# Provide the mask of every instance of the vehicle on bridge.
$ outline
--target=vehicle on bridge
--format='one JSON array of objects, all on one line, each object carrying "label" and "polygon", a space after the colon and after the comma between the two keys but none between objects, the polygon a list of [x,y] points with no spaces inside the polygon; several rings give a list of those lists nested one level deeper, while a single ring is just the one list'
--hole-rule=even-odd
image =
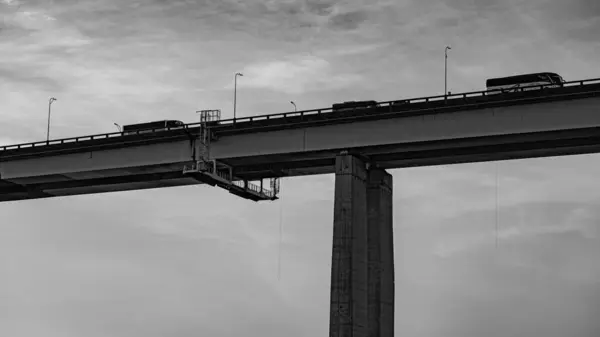
[{"label": "vehicle on bridge", "polygon": [[122,128],[123,135],[138,134],[143,133],[147,133],[164,130],[168,128],[179,128],[185,126],[184,122],[177,120],[164,120],[160,121],[156,121],[143,123],[124,125]]},{"label": "vehicle on bridge", "polygon": [[378,103],[376,101],[372,100],[367,100],[369,101],[349,101],[341,103],[336,103],[332,105],[332,110],[335,111],[351,109],[357,109],[378,107]]},{"label": "vehicle on bridge", "polygon": [[[560,75],[550,72],[543,72],[539,73],[535,73],[488,79],[486,82],[487,91],[493,91],[488,94],[498,94],[508,92],[513,92],[531,90],[540,90],[539,86],[544,85],[547,87],[561,87],[564,80]],[[520,90],[523,87],[528,87]]]}]

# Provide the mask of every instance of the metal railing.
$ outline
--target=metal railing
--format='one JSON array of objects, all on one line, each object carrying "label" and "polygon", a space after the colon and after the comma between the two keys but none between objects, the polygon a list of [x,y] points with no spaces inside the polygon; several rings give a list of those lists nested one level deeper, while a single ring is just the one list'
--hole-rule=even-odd
[{"label": "metal railing", "polygon": [[249,190],[258,194],[266,195],[267,197],[271,198],[275,197],[275,191],[270,191],[272,190],[262,188],[258,185],[248,181],[246,185],[242,180],[237,180],[232,182],[234,186],[235,185],[240,188]]},{"label": "metal railing", "polygon": [[[529,90],[536,88],[540,90],[547,88],[551,88],[556,89],[556,84],[547,84],[543,85],[536,85],[507,89],[501,89],[478,91],[445,95],[440,95],[398,100],[378,102],[378,107],[390,107],[396,105],[407,105],[421,103],[428,103],[446,101],[452,99],[461,99],[492,96],[493,98],[497,98],[496,94],[519,92],[535,93],[538,90]],[[211,128],[216,129],[225,126],[239,123],[250,122],[308,116],[334,112],[338,111],[365,110],[365,108],[343,109],[335,110],[331,107],[326,108],[306,110],[265,115],[254,116],[232,119],[222,119],[219,123]],[[566,82],[562,83],[562,87],[576,87],[595,84],[600,84],[600,78]],[[200,123],[192,123],[187,126],[199,126]]]},{"label": "metal railing", "polygon": [[0,148],[0,152],[2,151],[18,149],[39,147],[43,146],[76,143],[85,141],[105,139],[136,135],[148,134],[149,135],[158,132],[176,130],[184,130],[189,128],[187,125],[183,126],[161,128],[124,132],[114,132],[108,133],[74,137],[44,141],[33,142],[2,146]]},{"label": "metal railing", "polygon": [[[450,101],[454,99],[464,99],[476,97],[489,97],[498,98],[498,93],[520,92],[535,93],[539,91],[528,89],[537,88],[541,90],[547,88],[558,89],[555,84],[547,84],[541,85],[526,86],[517,88],[488,90],[445,95],[440,95],[399,100],[378,102],[378,107],[391,107],[401,105],[408,105],[422,103],[428,103],[446,101]],[[165,131],[190,129],[200,127],[202,123],[197,122],[175,127],[158,128],[147,130],[123,133],[124,132],[116,132],[83,136],[52,140],[1,146],[0,151],[14,150],[47,146],[82,142],[87,141],[143,134],[153,134]],[[331,107],[326,108],[280,113],[221,120],[216,124],[211,126],[212,130],[227,127],[234,127],[240,123],[276,120],[284,120],[288,118],[330,114],[338,112],[341,113],[354,110],[368,110],[364,108],[358,109],[347,109],[335,110]],[[578,87],[584,87],[588,85],[600,84],[600,78],[564,82],[561,88]],[[403,113],[410,111],[410,109],[400,112]]]},{"label": "metal railing", "polygon": [[[478,91],[445,95],[440,95],[398,100],[378,102],[378,107],[388,107],[396,105],[407,105],[421,103],[426,103],[446,101],[452,99],[465,99],[467,98],[493,96],[495,99],[497,94],[505,93],[520,92],[535,93],[537,90],[527,90],[536,88],[541,90],[547,88],[556,88],[556,84],[547,84],[543,85],[536,85],[507,89],[501,89]],[[219,124],[212,127],[214,130],[224,126],[247,122],[253,122],[267,120],[291,118],[330,113],[338,111],[365,110],[365,108],[343,109],[335,110],[331,107],[326,108],[307,110],[255,116],[232,119],[222,119]],[[566,82],[562,83],[562,87],[576,87],[595,84],[600,84],[600,78]],[[197,127],[201,123],[192,123],[186,125]]]},{"label": "metal railing", "polygon": [[227,180],[227,181],[231,181],[232,178],[228,171],[219,170],[218,169],[216,173],[213,172],[213,174],[215,174],[221,178]]},{"label": "metal railing", "polygon": [[222,179],[229,182],[239,188],[243,190],[248,190],[255,193],[259,195],[267,196],[269,198],[275,198],[277,191],[266,189],[257,184],[253,183],[249,181],[245,182],[242,180],[232,180],[233,178],[228,170],[223,170],[217,169],[215,173],[214,164],[210,162],[201,163],[197,162],[189,166],[185,165],[183,169],[184,174],[195,172],[205,172],[211,174],[216,175]]}]

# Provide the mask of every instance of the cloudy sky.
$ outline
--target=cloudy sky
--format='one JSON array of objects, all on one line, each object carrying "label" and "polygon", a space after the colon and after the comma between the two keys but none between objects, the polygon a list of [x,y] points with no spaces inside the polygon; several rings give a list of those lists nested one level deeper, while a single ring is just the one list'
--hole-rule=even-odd
[{"label": "cloudy sky", "polygon": [[[600,77],[600,3],[596,0],[455,0],[439,1],[379,0],[361,1],[311,0],[53,0],[0,0],[0,144],[44,140],[48,97],[55,96],[51,134],[55,138],[114,131],[114,125],[169,118],[195,122],[198,109],[221,109],[225,117],[232,115],[233,73],[245,73],[238,81],[238,114],[245,116],[293,110],[292,100],[302,109],[326,107],[337,101],[366,99],[389,100],[443,93],[444,45],[451,45],[448,74],[450,92],[481,90],[487,77],[538,71],[557,71],[567,80]],[[326,336],[328,331],[333,193],[333,176],[284,179],[281,202],[256,204],[206,186],[81,196],[0,204],[0,335],[13,337],[262,336]],[[503,336],[554,337],[595,337],[600,335],[600,263],[600,182],[597,178],[600,155],[583,156],[395,170],[396,335],[414,337],[498,337]]]}]

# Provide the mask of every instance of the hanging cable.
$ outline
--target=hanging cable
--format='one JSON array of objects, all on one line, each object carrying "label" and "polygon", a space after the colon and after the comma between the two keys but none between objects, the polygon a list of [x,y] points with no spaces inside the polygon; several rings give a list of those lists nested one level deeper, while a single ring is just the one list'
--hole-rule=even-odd
[{"label": "hanging cable", "polygon": [[496,241],[495,239],[496,248],[498,248],[498,238],[499,240],[498,234],[499,214],[499,182],[498,165],[498,161],[496,161],[495,164],[496,185],[495,186],[495,202],[496,206],[495,217],[495,221]]},{"label": "hanging cable", "polygon": [[[283,212],[283,203],[281,199],[280,198],[279,204],[280,202],[279,213],[279,237],[278,258],[278,271],[277,273],[278,281],[280,281],[281,275],[281,264],[282,246],[282,242]],[[278,183],[281,184],[281,182]],[[279,187],[281,186],[280,184]]]}]

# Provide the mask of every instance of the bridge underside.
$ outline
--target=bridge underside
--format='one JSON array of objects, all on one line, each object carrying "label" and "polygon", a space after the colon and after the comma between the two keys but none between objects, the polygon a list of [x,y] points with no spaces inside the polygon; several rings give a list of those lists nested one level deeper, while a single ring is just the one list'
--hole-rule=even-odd
[{"label": "bridge underside", "polygon": [[[494,136],[401,144],[348,149],[349,153],[376,163],[383,169],[516,159],[538,157],[595,153],[600,152],[600,128],[595,127],[572,130],[526,133],[514,135]],[[202,184],[198,180],[183,174],[183,167],[192,163],[190,160],[185,162],[113,169],[78,172],[67,172],[60,174],[14,177],[0,176],[0,201],[19,200],[72,195]],[[312,175],[334,173],[337,150],[326,151],[231,158],[223,158],[222,162],[234,167],[236,177],[252,181],[276,177]]]},{"label": "bridge underside", "polygon": [[185,176],[179,171],[145,174],[135,174],[79,180],[60,175],[55,175],[47,178],[54,178],[56,181],[49,181],[41,183],[15,183],[4,180],[0,181],[0,202],[63,196],[112,192],[146,189],[192,185],[198,184],[197,180],[189,176]]}]

